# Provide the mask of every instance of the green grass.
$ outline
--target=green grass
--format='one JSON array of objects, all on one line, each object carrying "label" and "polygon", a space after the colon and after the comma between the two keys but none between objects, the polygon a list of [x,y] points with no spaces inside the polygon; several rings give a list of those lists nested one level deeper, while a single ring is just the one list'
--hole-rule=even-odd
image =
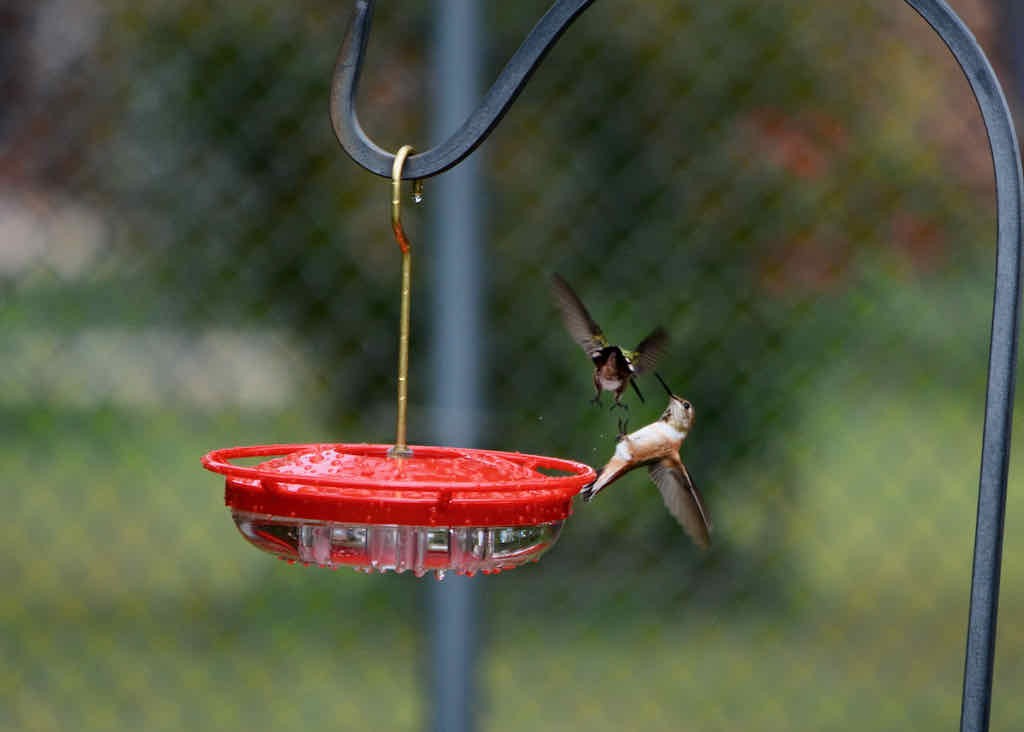
[{"label": "green grass", "polygon": [[[0,603],[4,665],[0,678],[3,702],[0,723],[5,729],[167,729],[272,728],[303,720],[346,719],[384,729],[414,728],[421,714],[414,678],[417,639],[402,602],[414,599],[416,585],[408,578],[375,578],[296,569],[251,550],[239,537],[223,504],[222,481],[199,468],[199,455],[214,447],[242,443],[324,439],[323,431],[298,417],[254,415],[215,418],[167,412],[128,414],[101,410],[88,413],[4,414],[6,438],[0,460],[6,480],[7,529],[0,538],[0,549],[6,557],[6,591]],[[369,642],[385,631],[387,643]]]},{"label": "green grass", "polygon": [[[921,729],[954,728],[958,717],[982,412],[986,298],[945,282],[887,292],[867,286],[845,307],[864,310],[791,401],[786,446],[799,492],[780,492],[772,456],[749,450],[711,494],[718,535],[741,556],[757,558],[760,517],[744,500],[730,500],[730,485],[798,499],[776,503],[786,551],[770,577],[714,586],[714,553],[702,573],[677,572],[671,557],[635,555],[633,564],[615,564],[615,546],[588,548],[585,527],[614,506],[613,500],[578,511],[561,542],[540,565],[479,581],[484,603],[481,716],[485,729]],[[245,412],[201,414],[182,409],[11,407],[0,413],[0,468],[7,529],[0,534],[5,590],[0,601],[0,730],[279,728],[317,725],[335,728],[420,729],[427,714],[423,580],[292,567],[257,552],[240,540],[223,505],[220,479],[201,470],[197,458],[210,448],[260,442],[323,440],[333,436],[314,420],[300,415]],[[993,729],[1022,728],[1024,716],[1014,698],[1024,676],[1024,634],[1015,622],[1024,612],[1024,574],[1018,529],[1024,510],[1018,459],[1011,474]],[[666,520],[655,495],[637,490],[636,521],[608,541],[642,542],[645,528]],[[790,345],[792,358],[812,358],[805,333]],[[779,593],[765,593],[764,581],[782,585]],[[680,557],[693,551],[679,540]]]}]

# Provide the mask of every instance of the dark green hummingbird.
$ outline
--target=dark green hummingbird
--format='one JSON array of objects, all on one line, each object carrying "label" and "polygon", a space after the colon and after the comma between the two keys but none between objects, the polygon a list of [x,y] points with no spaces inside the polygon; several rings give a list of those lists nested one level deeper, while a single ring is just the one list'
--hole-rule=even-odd
[{"label": "dark green hummingbird", "polygon": [[594,368],[593,380],[595,388],[593,403],[600,404],[602,391],[611,391],[614,396],[613,409],[618,406],[626,408],[620,401],[623,392],[631,383],[642,403],[644,399],[634,379],[637,375],[653,370],[656,360],[667,344],[667,334],[661,326],[657,327],[631,351],[609,343],[598,324],[594,321],[587,309],[571,287],[560,275],[552,274],[552,292],[566,328],[572,337],[592,360]]}]

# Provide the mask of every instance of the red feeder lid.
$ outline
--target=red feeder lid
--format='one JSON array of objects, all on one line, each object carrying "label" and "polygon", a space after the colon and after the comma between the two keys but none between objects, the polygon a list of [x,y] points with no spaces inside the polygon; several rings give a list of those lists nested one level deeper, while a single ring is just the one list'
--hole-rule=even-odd
[{"label": "red feeder lid", "polygon": [[[411,457],[388,458],[389,445],[361,444],[299,444],[253,446],[214,450],[201,458],[205,468],[226,476],[225,503],[233,510],[275,516],[346,523],[422,526],[523,526],[563,520],[571,513],[571,501],[581,488],[597,478],[593,469],[585,464],[556,458],[509,452],[449,447],[413,446]],[[231,460],[258,457],[274,458],[250,467],[235,465]]]}]

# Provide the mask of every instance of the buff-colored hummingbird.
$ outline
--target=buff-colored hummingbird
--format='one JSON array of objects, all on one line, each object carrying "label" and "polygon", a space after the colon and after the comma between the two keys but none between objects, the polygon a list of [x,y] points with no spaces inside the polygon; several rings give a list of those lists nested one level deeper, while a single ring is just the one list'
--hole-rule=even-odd
[{"label": "buff-colored hummingbird", "polygon": [[645,401],[635,381],[637,375],[652,370],[658,357],[667,343],[667,334],[663,328],[657,327],[631,351],[610,344],[600,328],[569,284],[556,272],[552,277],[552,291],[566,328],[572,337],[583,349],[593,362],[594,368],[593,380],[595,388],[593,403],[600,404],[602,391],[611,391],[614,396],[613,410],[616,406],[627,407],[619,401],[623,392],[631,383],[641,402]]},{"label": "buff-colored hummingbird", "polygon": [[621,434],[613,455],[601,471],[596,481],[580,491],[584,501],[588,502],[602,490],[622,476],[640,466],[647,466],[651,478],[660,491],[666,506],[694,542],[704,550],[711,545],[711,518],[700,493],[680,458],[679,450],[695,420],[694,408],[689,401],[672,393],[660,376],[655,374],[670,397],[668,406],[658,420],[629,434]]}]

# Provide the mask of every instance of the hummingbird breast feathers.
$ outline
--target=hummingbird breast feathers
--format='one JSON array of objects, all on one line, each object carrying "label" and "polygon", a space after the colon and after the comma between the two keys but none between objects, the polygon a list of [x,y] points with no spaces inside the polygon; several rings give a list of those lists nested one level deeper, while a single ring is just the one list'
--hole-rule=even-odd
[{"label": "hummingbird breast feathers", "polygon": [[605,371],[602,370],[597,372],[596,377],[597,382],[604,390],[611,391],[615,391],[624,384],[623,379],[619,378],[613,374],[609,374]]},{"label": "hummingbird breast feathers", "polygon": [[626,436],[616,448],[616,453],[623,446],[628,444],[631,454],[631,459],[638,462],[646,462],[667,454],[677,453],[687,433],[676,428],[667,422],[659,420],[648,425]]}]

